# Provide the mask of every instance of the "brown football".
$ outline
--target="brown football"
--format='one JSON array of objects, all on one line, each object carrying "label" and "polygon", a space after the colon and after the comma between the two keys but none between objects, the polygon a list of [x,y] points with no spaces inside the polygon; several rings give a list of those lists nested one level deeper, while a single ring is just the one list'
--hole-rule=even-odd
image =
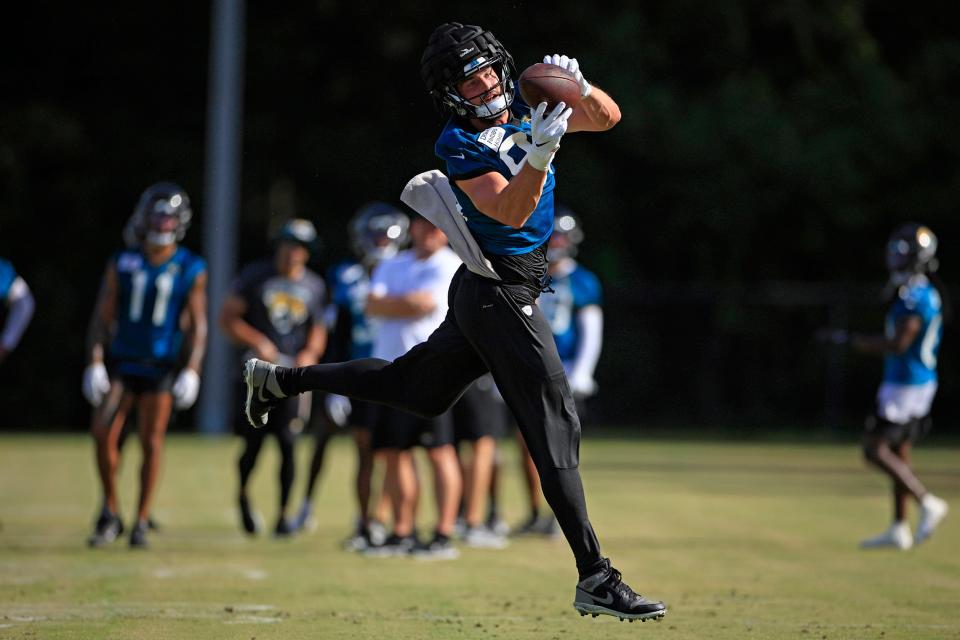
[{"label": "brown football", "polygon": [[545,63],[536,63],[524,70],[519,77],[519,91],[524,101],[534,110],[540,102],[548,102],[547,113],[560,101],[564,102],[569,107],[576,107],[580,100],[580,87],[574,75],[559,66]]}]

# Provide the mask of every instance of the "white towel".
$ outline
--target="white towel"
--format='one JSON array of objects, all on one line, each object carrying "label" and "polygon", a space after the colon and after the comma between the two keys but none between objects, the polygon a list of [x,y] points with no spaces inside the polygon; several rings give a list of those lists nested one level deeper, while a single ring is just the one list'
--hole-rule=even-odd
[{"label": "white towel", "polygon": [[438,170],[432,170],[420,174],[408,181],[400,197],[402,201],[443,231],[446,235],[452,249],[465,264],[470,271],[480,276],[496,280],[501,280],[488,259],[484,256],[466,224],[466,220],[460,212],[456,198],[446,176]]}]

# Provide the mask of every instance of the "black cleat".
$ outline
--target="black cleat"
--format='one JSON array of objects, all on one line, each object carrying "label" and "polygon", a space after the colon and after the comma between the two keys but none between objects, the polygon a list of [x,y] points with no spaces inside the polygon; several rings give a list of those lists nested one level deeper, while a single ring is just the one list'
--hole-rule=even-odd
[{"label": "black cleat", "polygon": [[106,509],[104,509],[96,522],[94,531],[88,539],[88,546],[95,548],[104,546],[115,541],[123,532],[124,528],[121,520],[117,515]]},{"label": "black cleat", "polygon": [[622,579],[620,572],[611,566],[609,560],[604,560],[604,565],[600,571],[580,581],[577,585],[573,607],[583,615],[590,613],[594,617],[604,614],[632,621],[638,619],[643,621],[654,618],[660,619],[668,612],[663,602],[649,600],[634,592]]},{"label": "black cleat", "polygon": [[241,524],[244,531],[250,535],[258,535],[260,528],[259,517],[252,509],[246,496],[239,497],[239,505],[241,517]]},{"label": "black cleat", "polygon": [[269,412],[286,396],[280,389],[276,379],[275,372],[277,366],[255,358],[251,358],[244,363],[243,377],[247,390],[245,405],[245,414],[249,423],[256,428],[263,427],[267,423]]},{"label": "black cleat", "polygon": [[132,527],[129,544],[132,549],[144,549],[148,548],[147,534],[149,529],[148,521],[140,520]]}]

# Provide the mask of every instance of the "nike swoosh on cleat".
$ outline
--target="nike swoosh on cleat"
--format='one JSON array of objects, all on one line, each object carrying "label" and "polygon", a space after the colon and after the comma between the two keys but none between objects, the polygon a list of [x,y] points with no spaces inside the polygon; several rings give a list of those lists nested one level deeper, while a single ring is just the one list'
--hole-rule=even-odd
[{"label": "nike swoosh on cleat", "polygon": [[452,158],[457,159],[465,159],[465,158],[464,154],[459,154],[457,155],[451,155]]},{"label": "nike swoosh on cleat", "polygon": [[605,605],[613,603],[614,598],[612,593],[607,593],[606,597],[601,599],[593,596],[594,602]]},{"label": "nike swoosh on cleat", "polygon": [[258,387],[257,390],[257,395],[258,399],[260,402],[269,403],[270,399],[264,397],[263,392],[263,387]]}]

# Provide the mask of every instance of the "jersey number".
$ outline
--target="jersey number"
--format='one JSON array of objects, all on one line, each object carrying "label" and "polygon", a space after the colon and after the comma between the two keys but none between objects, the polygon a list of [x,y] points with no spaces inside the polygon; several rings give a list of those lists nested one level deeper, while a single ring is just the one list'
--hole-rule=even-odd
[{"label": "jersey number", "polygon": [[[156,277],[155,286],[157,291],[152,312],[152,323],[156,326],[162,326],[165,321],[173,287],[173,276],[168,272],[163,272]],[[146,272],[138,270],[132,274],[132,290],[130,302],[129,317],[132,322],[138,322],[142,317],[148,276]]]},{"label": "jersey number", "polygon": [[942,321],[942,316],[938,314],[930,322],[921,344],[920,355],[921,360],[928,369],[935,369],[937,365],[937,356],[936,351],[939,341],[939,334]]},{"label": "jersey number", "polygon": [[[525,133],[521,131],[513,134],[504,139],[499,148],[499,154],[502,161],[506,166],[512,175],[517,175],[520,171],[526,161],[527,154],[532,146]],[[548,167],[548,173],[553,173],[552,165]]]}]

